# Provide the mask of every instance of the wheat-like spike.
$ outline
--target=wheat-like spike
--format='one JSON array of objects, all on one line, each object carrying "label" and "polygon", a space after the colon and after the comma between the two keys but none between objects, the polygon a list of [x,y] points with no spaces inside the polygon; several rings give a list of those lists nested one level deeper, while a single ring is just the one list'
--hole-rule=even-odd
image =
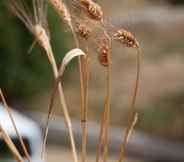
[{"label": "wheat-like spike", "polygon": [[103,12],[101,6],[92,0],[80,0],[80,4],[85,10],[91,18],[98,21],[102,21],[103,19]]},{"label": "wheat-like spike", "polygon": [[128,47],[137,48],[139,48],[139,44],[138,42],[132,33],[124,29],[120,29],[116,31],[113,35],[113,39],[120,42],[121,43]]},{"label": "wheat-like spike", "polygon": [[92,29],[91,31],[91,27],[90,29],[86,24],[82,23],[76,23],[76,25],[75,32],[82,38],[86,40],[88,40],[91,35]]},{"label": "wheat-like spike", "polygon": [[100,40],[98,50],[97,48],[98,56],[98,60],[101,65],[105,67],[108,67],[109,66],[109,62],[110,60],[108,58],[110,54],[110,50],[109,43],[108,44],[107,39],[104,38]]},{"label": "wheat-like spike", "polygon": [[53,7],[61,18],[70,25],[71,25],[71,17],[70,12],[69,12],[67,7],[66,6],[63,2],[62,0],[49,0]]}]

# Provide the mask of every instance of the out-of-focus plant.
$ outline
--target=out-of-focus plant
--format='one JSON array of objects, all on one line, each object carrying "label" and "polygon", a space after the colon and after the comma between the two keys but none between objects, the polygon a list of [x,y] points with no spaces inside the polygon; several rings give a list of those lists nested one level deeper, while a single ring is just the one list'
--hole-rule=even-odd
[{"label": "out-of-focus plant", "polygon": [[[43,52],[36,44],[30,54],[27,54],[33,39],[31,35],[27,32],[25,28],[18,19],[13,16],[8,10],[5,4],[6,0],[2,0],[0,3],[0,7],[1,11],[0,16],[0,33],[1,37],[0,42],[0,53],[1,57],[0,62],[0,71],[1,77],[0,84],[6,94],[11,97],[12,96],[17,99],[24,97],[30,97],[32,95],[49,86],[51,81],[51,74],[49,66],[47,61],[43,55],[42,56]],[[49,24],[52,30],[52,44],[54,44],[54,50],[56,54],[56,58],[57,60],[61,59],[66,50],[66,39],[63,39],[67,33],[61,25],[57,17],[53,12],[53,11],[49,6]]]}]

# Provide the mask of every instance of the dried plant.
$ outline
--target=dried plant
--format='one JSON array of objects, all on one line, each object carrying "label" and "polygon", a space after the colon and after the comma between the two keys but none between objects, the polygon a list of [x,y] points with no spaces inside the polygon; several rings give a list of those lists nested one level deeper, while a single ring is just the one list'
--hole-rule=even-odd
[{"label": "dried plant", "polygon": [[[68,9],[64,3],[62,1],[58,0],[50,0],[50,2],[53,6],[54,8],[57,12],[61,19],[64,19],[67,23],[71,29],[75,42],[77,48],[79,48],[79,42],[77,37],[77,33],[74,29],[72,22],[71,15]],[[86,60],[80,56],[79,57],[78,61],[79,65],[80,81],[80,88],[81,98],[80,96],[81,104],[81,112],[84,112],[86,100],[86,98],[85,94],[87,94],[85,89],[84,87],[87,81],[86,81],[84,72],[85,70],[85,62]],[[82,151],[82,159],[86,159],[84,157],[86,156],[84,152],[86,152],[86,151]],[[86,148],[85,144],[82,142],[82,150],[84,150],[84,148]],[[85,136],[83,132],[82,139],[83,140],[81,141],[86,141],[84,140]],[[80,32],[82,32],[81,30]],[[86,131],[82,131],[84,132]]]},{"label": "dried plant", "polygon": [[[17,16],[23,21],[26,26],[33,34],[40,44],[44,49],[46,52],[47,56],[52,68],[55,80],[58,76],[59,75],[56,63],[52,49],[49,38],[46,18],[45,7],[46,1],[44,0],[33,0],[33,13],[31,17],[31,14],[27,9],[24,4],[23,1],[16,0],[10,0],[9,5],[10,3],[10,7],[15,14]],[[67,126],[69,131],[70,139],[74,161],[78,162],[77,152],[76,149],[74,137],[73,133],[72,128],[71,120],[69,115],[63,91],[62,86],[63,85],[59,84],[58,89],[60,102],[62,106]]]},{"label": "dried plant", "polygon": [[81,2],[79,2],[81,6],[88,14],[91,18],[98,21],[103,19],[103,12],[101,6],[93,1],[94,0],[78,0]]},{"label": "dried plant", "polygon": [[[110,112],[111,86],[112,64],[112,41],[116,41],[128,48],[135,48],[137,51],[137,55],[136,59],[137,63],[137,70],[134,91],[132,96],[128,119],[128,123],[121,146],[119,162],[123,162],[125,155],[125,146],[127,143],[137,120],[138,116],[135,109],[135,105],[137,96],[140,77],[140,55],[141,53],[139,43],[131,32],[124,29],[118,29],[109,24],[104,21],[104,13],[101,6],[92,0],[70,0],[75,5],[71,6],[78,9],[78,12],[74,11],[72,13],[62,0],[49,0],[50,3],[64,22],[69,25],[73,35],[76,47],[65,55],[59,70],[57,68],[56,63],[50,42],[50,38],[49,33],[46,16],[46,0],[33,0],[33,15],[23,2],[23,0],[9,0],[11,5],[10,6],[14,13],[20,18],[35,37],[36,41],[44,48],[53,71],[55,82],[49,105],[49,109],[43,146],[43,150],[44,150],[46,142],[48,131],[49,120],[52,112],[56,91],[59,90],[59,97],[63,110],[66,122],[69,132],[73,156],[75,162],[78,162],[78,158],[73,135],[72,127],[62,87],[61,82],[65,67],[74,57],[78,56],[78,60],[80,77],[80,91],[81,95],[80,97],[81,103],[80,108],[82,136],[81,161],[86,162],[87,154],[87,138],[88,102],[89,94],[88,96],[89,79],[90,69],[89,71],[90,53],[88,47],[91,38],[92,41],[100,40],[94,43],[97,44],[96,52],[98,56],[98,60],[101,66],[104,67],[106,77],[105,86],[104,108],[102,117],[96,156],[96,162],[100,162],[101,155],[104,162],[106,162],[108,158],[108,143]],[[79,37],[83,40],[84,50],[81,50],[81,45],[79,41]],[[98,32],[99,30],[103,32]]]},{"label": "dried plant", "polygon": [[[111,82],[110,84],[111,72],[111,48],[109,42],[110,38],[109,35],[104,27],[103,17],[103,13],[102,9],[100,5],[91,0],[83,0],[79,1],[76,1],[75,3],[75,7],[82,8],[84,12],[82,13],[86,14],[81,17],[83,17],[83,21],[88,21],[89,23],[87,24],[93,24],[93,28],[96,27],[101,30],[103,31],[102,37],[106,38],[102,40],[101,39],[97,48],[97,50],[99,63],[103,66],[106,67],[107,71],[106,98],[105,96],[104,110],[103,117],[101,125],[101,129],[99,138],[99,142],[97,148],[97,154],[96,161],[98,161],[100,157],[100,154],[102,146],[104,147],[104,152],[108,153],[108,123],[110,111],[110,88]],[[91,36],[95,37],[93,39],[94,41],[96,38],[96,34],[93,33],[89,36],[93,37]],[[104,136],[106,137],[104,142],[104,140],[103,140]],[[87,15],[88,17],[88,18],[86,17]]]},{"label": "dried plant", "polygon": [[82,38],[86,40],[88,40],[91,35],[91,31],[92,32],[90,28],[85,24],[83,23],[82,25],[79,21],[78,23],[77,21],[76,26],[75,32]]},{"label": "dried plant", "polygon": [[11,112],[11,110],[8,105],[1,89],[0,87],[0,98],[1,98],[6,111],[7,111],[8,114],[13,126],[17,136],[23,149],[25,155],[28,161],[31,162],[31,159],[27,149],[23,141],[23,139],[19,132],[19,131],[16,125],[15,121]]},{"label": "dried plant", "polygon": [[0,140],[2,138],[5,142],[7,146],[8,146],[12,153],[15,157],[17,161],[18,162],[24,162],[24,160],[20,154],[16,147],[9,136],[6,132],[1,125],[0,123]]},{"label": "dried plant", "polygon": [[85,56],[85,54],[82,50],[75,48],[77,49],[74,49],[68,52],[63,59],[63,60],[60,67],[59,66],[59,71],[58,76],[55,82],[51,97],[49,105],[48,115],[46,123],[46,125],[44,133],[44,140],[42,148],[44,149],[45,148],[48,132],[48,128],[49,122],[52,112],[55,98],[58,87],[61,79],[62,79],[63,75],[64,72],[66,67],[70,62],[70,61],[76,57],[81,55]]},{"label": "dried plant", "polygon": [[63,0],[49,0],[49,1],[52,5],[53,7],[57,12],[60,16],[61,19],[62,17],[62,21],[63,20],[69,25],[71,25],[71,16],[66,6],[62,1]]},{"label": "dried plant", "polygon": [[128,126],[127,126],[123,137],[123,141],[120,148],[120,153],[118,162],[122,162],[125,158],[125,147],[128,142],[131,135],[133,131],[134,127],[137,122],[138,118],[138,114],[133,111],[130,111],[128,118]]},{"label": "dried plant", "polygon": [[[117,41],[124,45],[125,47],[132,48],[136,48],[137,52],[137,73],[136,80],[133,97],[132,98],[131,107],[128,119],[128,126],[125,133],[124,139],[126,139],[128,135],[129,135],[131,131],[132,125],[134,125],[134,123],[135,113],[133,117],[131,116],[132,112],[135,111],[135,104],[136,100],[139,81],[140,65],[140,49],[138,41],[136,39],[132,33],[124,29],[118,29],[118,30],[110,24],[106,23],[104,24],[102,8],[96,3],[91,0],[81,0],[78,6],[83,8],[85,12],[84,13],[89,16],[89,19],[95,20],[101,22],[101,26],[97,26],[104,31],[104,35],[107,39],[111,39],[115,41]],[[108,153],[108,128],[107,123],[109,114],[107,110],[110,109],[107,103],[110,103],[110,93],[106,92],[108,100],[105,99],[104,108],[104,112],[102,121],[100,134],[99,141],[97,148],[97,154],[96,161],[98,162],[100,157],[100,153],[103,146],[104,161],[106,159],[105,158]],[[100,44],[97,51],[98,53],[98,59],[100,64],[105,67],[109,69],[107,75],[110,79],[110,75],[111,69],[109,66],[108,57],[108,53],[111,49],[104,40],[99,43]],[[110,83],[107,85],[107,89],[110,89]],[[112,27],[113,29],[114,30],[110,31],[109,31]],[[107,83],[111,81],[108,80],[107,78]],[[109,58],[110,62],[111,64],[111,58]],[[76,2],[74,3],[79,3],[79,2],[80,1]],[[85,21],[86,17],[84,17]],[[105,125],[106,122],[106,127]]]},{"label": "dried plant", "polygon": [[114,32],[116,33],[113,33],[113,39],[120,42],[121,43],[127,47],[138,48],[139,48],[139,44],[135,37],[131,32],[127,31],[124,29],[120,29]]},{"label": "dried plant", "polygon": [[100,155],[102,148],[103,150],[103,157],[104,161],[106,161],[108,154],[108,130],[110,114],[110,107],[111,85],[111,72],[112,68],[111,66],[112,62],[111,53],[111,39],[109,39],[107,35],[103,34],[106,36],[100,40],[99,46],[97,52],[98,50],[98,59],[101,65],[105,67],[106,71],[106,90],[105,95],[104,108],[103,117],[102,117],[100,133],[99,138],[99,142],[97,146],[96,162],[98,162],[100,159]]},{"label": "dried plant", "polygon": [[97,48],[98,54],[98,60],[101,65],[105,67],[108,67],[109,65],[109,59],[108,58],[110,54],[110,49],[109,45],[107,41],[107,39],[103,38],[105,39],[100,40],[98,50]]},{"label": "dried plant", "polygon": [[119,162],[121,162],[124,160],[125,156],[125,146],[128,141],[130,135],[138,119],[138,116],[136,112],[135,107],[138,90],[140,79],[140,74],[141,56],[141,52],[139,44],[135,37],[132,33],[127,31],[124,29],[120,29],[113,33],[113,39],[119,42],[123,45],[124,45],[129,48],[135,48],[137,52],[136,62],[137,66],[137,70],[135,84],[131,101],[131,103],[128,118],[128,124],[124,134],[123,141],[121,147],[120,153]]}]

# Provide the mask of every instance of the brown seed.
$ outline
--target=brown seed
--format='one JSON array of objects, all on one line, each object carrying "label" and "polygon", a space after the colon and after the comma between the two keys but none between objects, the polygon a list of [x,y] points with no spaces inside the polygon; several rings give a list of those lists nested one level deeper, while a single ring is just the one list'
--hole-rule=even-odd
[{"label": "brown seed", "polygon": [[113,35],[113,39],[116,40],[125,45],[128,47],[137,48],[139,48],[139,44],[135,37],[134,36],[131,32],[127,31],[124,29],[120,29],[116,31]]},{"label": "brown seed", "polygon": [[57,13],[61,16],[63,20],[70,24],[71,22],[71,16],[65,4],[60,0],[50,0],[50,2],[55,10],[56,10]]},{"label": "brown seed", "polygon": [[82,38],[83,38],[87,40],[89,38],[91,34],[91,29],[84,24],[78,23],[77,22],[76,31]]},{"label": "brown seed", "polygon": [[107,40],[108,39],[102,39],[99,44],[98,51],[97,49],[98,55],[98,60],[101,65],[105,67],[108,67],[109,65],[109,59],[110,51],[109,44]]},{"label": "brown seed", "polygon": [[92,1],[94,0],[80,0],[80,2],[81,6],[85,8],[85,9],[88,13],[91,18],[100,21],[98,20],[102,20],[103,16],[103,12],[101,6],[98,4],[94,2]]}]

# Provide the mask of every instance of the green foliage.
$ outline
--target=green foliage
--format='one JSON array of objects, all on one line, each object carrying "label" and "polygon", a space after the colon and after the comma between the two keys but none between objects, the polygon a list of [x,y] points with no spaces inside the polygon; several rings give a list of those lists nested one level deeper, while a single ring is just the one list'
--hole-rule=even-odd
[{"label": "green foliage", "polygon": [[170,3],[178,5],[182,4],[183,6],[184,2],[183,0],[169,0],[169,2],[172,2]]},{"label": "green foliage", "polygon": [[147,132],[159,134],[166,137],[177,137],[181,135],[176,133],[178,132],[172,130],[180,130],[180,132],[184,132],[183,125],[184,120],[183,117],[184,113],[183,104],[183,99],[184,95],[183,91],[179,91],[177,92],[173,92],[163,96],[159,97],[159,98],[155,103],[150,106],[146,107],[145,108],[142,112],[140,112],[141,119],[138,124],[140,128],[147,131]]},{"label": "green foliage", "polygon": [[[0,2],[0,8],[1,12],[0,17],[0,37],[1,35],[0,44],[0,86],[8,96],[18,99],[22,97],[29,97],[35,93],[48,87],[52,80],[52,74],[50,70],[50,66],[45,55],[44,51],[37,45],[36,45],[31,53],[32,54],[28,54],[28,50],[32,43],[34,38],[32,36],[25,27],[15,16],[10,13],[5,4],[6,0]],[[63,28],[57,16],[53,10],[49,7],[49,24],[51,29],[51,37],[52,43],[57,60],[61,59],[66,51],[66,32],[63,32]]]}]

